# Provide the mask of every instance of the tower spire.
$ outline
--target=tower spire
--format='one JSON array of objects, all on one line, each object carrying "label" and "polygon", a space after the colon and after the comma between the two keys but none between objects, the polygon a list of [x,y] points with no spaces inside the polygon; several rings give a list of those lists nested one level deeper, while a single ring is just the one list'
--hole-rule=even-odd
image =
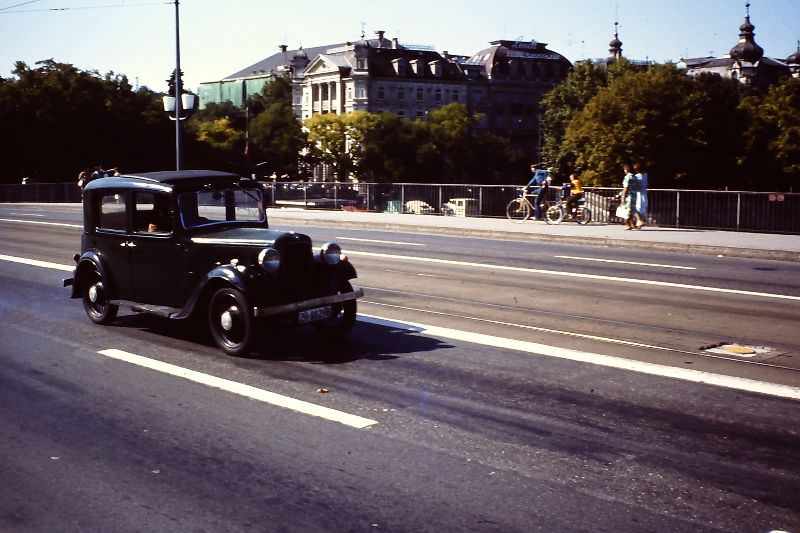
[{"label": "tower spire", "polygon": [[764,53],[763,49],[755,41],[754,25],[750,22],[750,2],[745,3],[746,11],[744,22],[740,27],[739,42],[730,51],[730,57],[735,60],[744,61],[751,63],[756,63],[763,57]]},{"label": "tower spire", "polygon": [[609,49],[609,61],[614,61],[619,60],[622,56],[622,43],[619,39],[618,28],[620,22],[616,21],[614,23],[614,36],[612,40],[609,44],[610,48]]}]

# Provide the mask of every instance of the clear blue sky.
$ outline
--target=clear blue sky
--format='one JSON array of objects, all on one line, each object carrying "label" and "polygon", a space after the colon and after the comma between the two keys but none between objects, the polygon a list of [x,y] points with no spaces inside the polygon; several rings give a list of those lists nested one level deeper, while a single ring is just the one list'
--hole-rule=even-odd
[{"label": "clear blue sky", "polygon": [[[187,86],[195,89],[200,82],[217,80],[275,53],[279,44],[314,46],[359,39],[363,21],[368,36],[378,29],[386,30],[388,38],[398,37],[402,43],[430,44],[440,51],[469,55],[487,47],[490,40],[519,38],[549,43],[549,47],[572,60],[606,57],[615,17],[619,19],[623,53],[628,58],[662,61],[724,53],[736,44],[745,9],[743,0],[508,0],[504,2],[408,0],[400,2],[339,0],[335,1],[181,0],[181,64]],[[175,64],[174,4],[167,0],[0,0],[0,76],[7,77],[18,59],[31,64],[48,58],[104,73],[112,70],[161,92]],[[751,0],[751,20],[756,28],[756,39],[768,56],[783,59],[795,50],[800,36],[800,0]]]}]

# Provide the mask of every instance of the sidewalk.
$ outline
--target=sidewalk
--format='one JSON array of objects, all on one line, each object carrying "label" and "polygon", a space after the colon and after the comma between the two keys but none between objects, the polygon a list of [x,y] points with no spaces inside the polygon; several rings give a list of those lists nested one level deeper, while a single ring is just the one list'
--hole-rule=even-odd
[{"label": "sidewalk", "polygon": [[292,209],[271,209],[267,211],[271,225],[323,225],[359,229],[453,235],[462,236],[633,248],[736,257],[800,262],[800,235],[791,235],[654,227],[647,226],[641,230],[628,231],[623,224],[591,224],[583,226],[568,221],[559,225],[549,225],[541,221],[512,222],[506,219],[381,213]]}]

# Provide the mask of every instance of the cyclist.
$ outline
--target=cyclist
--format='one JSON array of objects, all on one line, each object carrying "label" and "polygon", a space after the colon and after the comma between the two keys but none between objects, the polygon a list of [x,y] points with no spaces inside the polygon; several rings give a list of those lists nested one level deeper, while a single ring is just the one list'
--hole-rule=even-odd
[{"label": "cyclist", "polygon": [[570,177],[571,186],[569,192],[569,196],[567,197],[566,204],[567,212],[570,213],[577,208],[579,200],[584,197],[584,193],[581,182],[577,174],[573,172]]},{"label": "cyclist", "polygon": [[540,168],[540,165],[536,163],[532,163],[531,166],[532,177],[526,186],[526,190],[532,187],[537,187],[531,192],[536,196],[534,200],[534,209],[533,220],[542,220],[542,213],[541,204],[547,197],[549,186],[550,178],[547,171]]}]

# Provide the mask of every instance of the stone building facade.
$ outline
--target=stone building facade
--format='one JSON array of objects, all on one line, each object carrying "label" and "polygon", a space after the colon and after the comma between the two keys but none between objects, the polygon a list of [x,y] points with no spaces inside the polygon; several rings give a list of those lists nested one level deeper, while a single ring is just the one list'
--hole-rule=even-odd
[{"label": "stone building facade", "polygon": [[480,119],[477,129],[508,137],[514,146],[533,159],[538,157],[540,142],[540,102],[544,94],[567,76],[572,64],[562,55],[547,49],[547,44],[534,41],[493,41],[489,47],[470,57],[434,51],[431,47],[404,45],[396,39],[386,39],[384,31],[376,31],[376,39],[358,41],[291,51],[283,45],[278,53],[219,81],[200,84],[201,108],[208,103],[229,100],[240,107],[247,96],[257,93],[275,76],[290,75],[293,88],[293,108],[297,119],[306,119],[317,113],[343,114],[358,111],[377,113],[389,112],[407,119],[424,119],[430,111],[454,102],[462,103]]}]

